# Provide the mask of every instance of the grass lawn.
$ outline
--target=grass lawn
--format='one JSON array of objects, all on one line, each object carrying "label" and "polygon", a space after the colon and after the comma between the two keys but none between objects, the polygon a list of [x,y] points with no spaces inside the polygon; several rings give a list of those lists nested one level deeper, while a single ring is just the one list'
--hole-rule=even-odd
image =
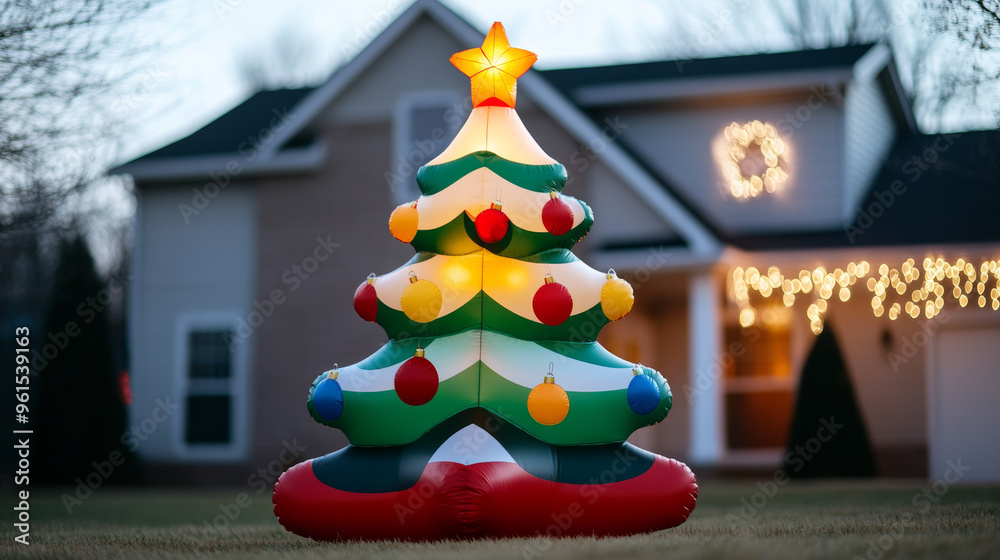
[{"label": "grass lawn", "polygon": [[[952,558],[957,559],[1000,558],[1000,486],[952,486],[934,503],[921,495],[929,483],[880,481],[790,484],[766,499],[754,482],[702,481],[699,505],[687,523],[675,529],[627,538],[517,539],[498,541],[458,541],[418,544],[387,542],[334,544],[313,542],[285,532],[272,515],[269,493],[246,488],[201,490],[131,490],[102,488],[68,514],[57,491],[32,491],[30,547],[15,543],[12,521],[4,522],[0,558],[218,558],[251,559],[296,558],[487,559],[502,558],[584,559],[627,558],[631,560],[705,558],[731,559],[812,558]],[[240,512],[229,528],[221,532],[205,528],[225,508]],[[7,520],[13,519],[9,493],[2,502]],[[241,500],[245,507],[235,504],[241,492],[249,497]]]}]

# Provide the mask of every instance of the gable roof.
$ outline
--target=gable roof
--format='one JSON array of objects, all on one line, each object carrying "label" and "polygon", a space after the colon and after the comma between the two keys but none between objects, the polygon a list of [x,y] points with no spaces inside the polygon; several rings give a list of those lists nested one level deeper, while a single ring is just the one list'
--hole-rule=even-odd
[{"label": "gable roof", "polygon": [[883,91],[899,128],[906,133],[916,133],[917,129],[911,106],[900,83],[891,51],[885,44],[868,43],[863,44],[797,51],[602,66],[546,70],[541,72],[561,93],[582,107],[700,98],[711,96],[768,92],[785,89],[806,89],[820,83],[828,84],[833,92],[840,91],[839,85],[855,80],[876,80]]},{"label": "gable roof", "polygon": [[747,235],[725,240],[735,246],[749,251],[823,248],[891,246],[1000,242],[1000,229],[996,224],[996,210],[1000,205],[1000,131],[990,130],[940,135],[915,135],[901,138],[885,161],[853,221],[840,229],[808,232]]},{"label": "gable roof", "polygon": [[543,75],[562,92],[571,97],[580,87],[624,83],[634,84],[653,81],[689,79],[708,77],[733,76],[834,68],[850,68],[864,55],[874,47],[875,43],[821,49],[683,60],[650,62],[578,68],[554,69],[542,71]]},{"label": "gable roof", "polygon": [[315,88],[314,87],[260,91],[238,105],[193,133],[170,144],[133,160],[134,162],[165,158],[212,154],[229,154],[237,151],[240,144],[258,136],[262,128],[266,128],[270,119],[274,117],[273,111],[286,111],[292,108]]},{"label": "gable roof", "polygon": [[[343,90],[363,73],[421,17],[428,16],[462,43],[479,44],[484,36],[453,12],[434,0],[417,0],[350,62],[336,71],[328,81],[302,95],[285,125],[275,130],[273,138],[261,146],[253,168],[248,172],[270,172],[314,166],[323,149],[300,149],[296,157],[287,157],[288,147]],[[615,173],[647,204],[678,232],[692,251],[702,255],[716,255],[722,250],[717,239],[703,222],[693,216],[651,176],[619,147],[612,143],[602,155],[602,161]],[[585,143],[601,135],[601,129],[534,70],[530,70],[519,79],[519,88],[557,121],[578,141]],[[225,162],[218,157],[206,158],[204,154],[174,157],[160,156],[148,159],[151,153],[111,170],[111,173],[132,173],[137,181],[162,181],[184,165],[182,158],[202,159],[196,169],[200,173],[207,173],[210,166]],[[235,128],[235,120],[220,118],[193,135],[201,138],[238,137],[232,130],[214,131],[216,127],[226,129]],[[189,140],[184,143],[192,148],[201,141]],[[180,150],[172,145],[160,150]],[[271,115],[261,115],[260,119],[266,122]],[[241,107],[229,112],[243,113]],[[247,123],[239,123],[241,129]]]},{"label": "gable roof", "polygon": [[[1000,231],[989,227],[989,214],[997,202],[999,133],[981,131],[940,137],[903,133],[871,187],[862,209],[869,208],[887,186],[901,180],[908,189],[883,216],[867,226],[861,214],[850,225],[863,232],[850,238],[845,230],[727,236],[672,190],[667,179],[653,169],[624,142],[610,143],[601,160],[683,236],[686,245],[702,256],[717,254],[722,242],[748,250],[756,250],[983,241],[1000,241]],[[289,172],[315,167],[323,154],[322,145],[301,149],[309,123],[401,36],[420,16],[429,16],[460,41],[475,45],[483,36],[455,14],[434,0],[418,0],[356,57],[321,86],[260,92],[192,134],[110,171],[135,174],[137,182],[175,179],[179,169],[188,169],[187,179],[204,173],[233,156],[240,143],[266,129],[276,107],[289,109],[289,123],[275,131],[274,139],[261,146],[255,172]],[[692,80],[752,77],[764,74],[828,71],[845,80],[858,75],[878,76],[884,87],[894,90],[897,120],[912,120],[912,114],[899,86],[889,52],[883,45],[868,44],[817,50],[540,71],[531,69],[520,80],[521,90],[583,144],[600,134],[599,124],[572,101],[588,88],[688,82]],[[937,151],[941,157],[911,185],[906,162],[945,140],[950,149]],[[929,227],[912,216],[936,214],[944,227]]]}]

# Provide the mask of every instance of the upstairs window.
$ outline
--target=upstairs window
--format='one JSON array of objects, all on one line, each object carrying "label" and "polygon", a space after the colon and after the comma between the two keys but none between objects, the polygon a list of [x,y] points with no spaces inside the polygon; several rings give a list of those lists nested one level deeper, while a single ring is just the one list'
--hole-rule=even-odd
[{"label": "upstairs window", "polygon": [[454,138],[468,116],[468,108],[461,103],[457,94],[450,92],[415,92],[403,96],[397,104],[394,117],[393,132],[393,153],[391,169],[386,175],[396,205],[412,201],[421,195],[415,179],[417,170],[443,151]]}]

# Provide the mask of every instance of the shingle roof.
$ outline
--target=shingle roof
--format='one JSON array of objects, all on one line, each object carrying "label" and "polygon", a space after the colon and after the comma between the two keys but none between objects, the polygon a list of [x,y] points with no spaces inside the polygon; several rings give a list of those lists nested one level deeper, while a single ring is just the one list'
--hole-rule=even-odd
[{"label": "shingle roof", "polygon": [[[1000,227],[995,226],[995,215],[1000,206],[1000,131],[977,131],[941,136],[903,133],[872,185],[862,210],[885,205],[885,213],[869,221],[864,212],[843,229],[807,232],[727,236],[688,204],[688,210],[726,243],[748,250],[1000,241]],[[547,80],[566,94],[583,85],[591,85],[702,76],[720,76],[853,66],[873,45],[858,45],[845,47],[783,53],[736,56],[675,62],[658,62],[540,71]],[[261,91],[194,133],[134,161],[235,152],[241,143],[260,134],[277,111],[290,110],[316,88]],[[631,149],[629,155],[670,189],[669,183]],[[907,189],[888,206],[884,203],[896,180]],[[924,155],[934,153],[935,161]]]},{"label": "shingle roof", "polygon": [[[565,92],[581,85],[594,85],[619,81],[659,80],[669,78],[721,75],[751,74],[772,71],[827,68],[850,66],[873,46],[872,44],[794,52],[733,56],[718,58],[655,62],[596,67],[549,70],[539,72],[551,83]],[[312,87],[260,91],[221,116],[190,135],[138,158],[133,162],[186,156],[235,153],[241,142],[259,134],[260,130],[267,127],[274,110],[290,109],[316,89]]]},{"label": "shingle roof", "polygon": [[652,62],[593,67],[556,69],[541,71],[544,77],[557,88],[571,97],[574,90],[582,86],[604,85],[614,83],[637,83],[675,79],[685,79],[712,76],[732,76],[791,71],[850,67],[872,48],[875,44],[862,44],[849,46],[789,52]]},{"label": "shingle roof", "polygon": [[272,90],[259,92],[195,132],[164,147],[149,153],[132,161],[145,161],[164,158],[216,154],[231,154],[237,152],[238,146],[249,138],[254,138],[260,135],[261,130],[267,128],[276,111],[280,113],[289,111],[310,92],[316,88],[305,88]]},{"label": "shingle roof", "polygon": [[855,219],[841,229],[821,231],[740,236],[726,241],[746,250],[799,249],[829,247],[914,245],[918,244],[988,242],[1000,242],[1000,222],[997,218],[1000,207],[1000,132],[991,130],[939,135],[915,135],[903,137],[885,161]]}]

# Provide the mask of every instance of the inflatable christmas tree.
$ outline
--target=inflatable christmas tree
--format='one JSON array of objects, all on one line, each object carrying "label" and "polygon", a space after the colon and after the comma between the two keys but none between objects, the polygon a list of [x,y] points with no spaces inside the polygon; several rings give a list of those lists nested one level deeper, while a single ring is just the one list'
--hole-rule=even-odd
[{"label": "inflatable christmas tree", "polygon": [[581,534],[620,535],[668,528],[684,522],[695,505],[697,487],[692,472],[682,463],[643,451],[624,441],[635,429],[662,421],[671,406],[671,392],[658,371],[614,357],[594,340],[605,325],[628,314],[633,304],[632,288],[612,271],[598,273],[577,259],[569,249],[589,231],[594,217],[587,204],[560,193],[567,179],[565,167],[548,157],[526,131],[515,111],[516,79],[536,61],[534,53],[509,46],[503,27],[494,23],[482,47],[457,53],[450,61],[471,79],[474,110],[452,144],[416,174],[422,197],[393,211],[388,223],[393,237],[413,245],[417,255],[395,271],[366,279],[353,296],[358,315],[383,327],[390,340],[366,361],[322,373],[309,389],[308,410],[317,421],[345,432],[352,445],[298,465],[283,474],[274,488],[274,512],[287,530],[316,539],[423,539]]}]

